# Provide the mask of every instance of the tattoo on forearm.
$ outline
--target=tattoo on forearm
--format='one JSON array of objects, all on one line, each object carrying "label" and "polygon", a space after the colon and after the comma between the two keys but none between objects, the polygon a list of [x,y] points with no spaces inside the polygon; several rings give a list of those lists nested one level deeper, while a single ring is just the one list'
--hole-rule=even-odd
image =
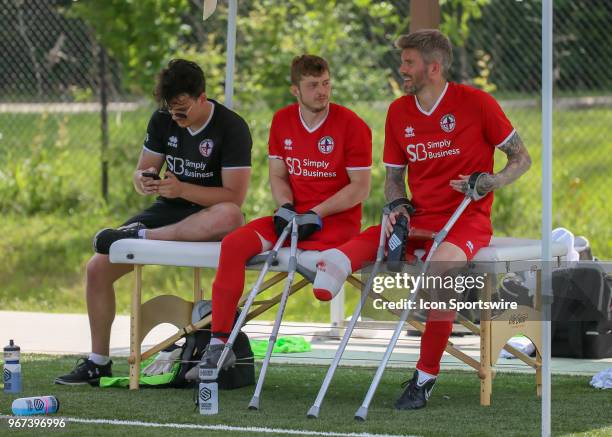
[{"label": "tattoo on forearm", "polygon": [[507,155],[508,160],[506,166],[498,173],[487,178],[481,178],[478,188],[479,193],[488,192],[510,184],[516,180],[530,168],[531,164],[531,158],[518,133],[516,133],[499,149]]},{"label": "tattoo on forearm", "polygon": [[388,202],[392,201],[398,198],[407,197],[406,189],[405,176],[406,168],[404,167],[400,168],[396,167],[386,167],[385,190],[385,197]]}]

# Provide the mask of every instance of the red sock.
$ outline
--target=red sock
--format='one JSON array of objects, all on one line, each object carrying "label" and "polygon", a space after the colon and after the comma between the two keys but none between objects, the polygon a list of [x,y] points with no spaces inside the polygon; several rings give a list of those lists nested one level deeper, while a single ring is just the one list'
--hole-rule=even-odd
[{"label": "red sock", "polygon": [[243,291],[245,279],[245,267],[248,260],[262,251],[262,243],[257,233],[251,229],[242,227],[227,235],[222,241],[219,265],[212,289],[212,336],[226,342],[232,329],[238,303]]},{"label": "red sock", "polygon": [[430,311],[426,325],[425,330],[421,339],[420,352],[420,357],[416,367],[417,369],[436,376],[440,370],[440,362],[452,331],[454,316],[454,312],[448,312]]},{"label": "red sock", "polygon": [[380,225],[376,226],[372,226],[362,233],[339,247],[337,249],[341,251],[351,260],[351,267],[353,272],[360,270],[367,264],[375,261],[380,235]]}]

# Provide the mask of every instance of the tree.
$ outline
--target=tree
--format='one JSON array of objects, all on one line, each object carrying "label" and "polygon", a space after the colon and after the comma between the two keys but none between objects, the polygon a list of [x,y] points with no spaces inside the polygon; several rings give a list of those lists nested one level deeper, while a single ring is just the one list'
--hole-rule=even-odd
[{"label": "tree", "polygon": [[179,46],[181,37],[191,33],[191,27],[184,23],[184,15],[194,13],[188,0],[76,0],[66,11],[69,15],[83,19],[92,27],[99,43],[105,47],[111,57],[118,61],[123,68],[124,83],[130,91],[151,93],[155,76],[170,53]]}]

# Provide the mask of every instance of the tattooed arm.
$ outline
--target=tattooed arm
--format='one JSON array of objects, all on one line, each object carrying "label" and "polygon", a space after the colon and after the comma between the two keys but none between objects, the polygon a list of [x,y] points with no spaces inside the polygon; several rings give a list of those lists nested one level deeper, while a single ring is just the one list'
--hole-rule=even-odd
[{"label": "tattooed arm", "polygon": [[390,202],[399,198],[405,198],[407,197],[405,181],[405,177],[406,167],[392,167],[386,166],[386,172],[385,185],[384,189],[386,201]]},{"label": "tattooed arm", "polygon": [[[530,168],[531,164],[531,158],[519,135],[515,132],[509,140],[503,145],[498,148],[507,155],[508,160],[506,165],[499,173],[491,175],[485,175],[479,179],[476,188],[479,194],[485,194],[510,184],[516,180]],[[464,193],[467,192],[469,175],[460,175],[460,179],[451,181],[451,186],[456,190]]]},{"label": "tattooed arm", "polygon": [[[386,201],[391,202],[400,198],[407,198],[405,177],[406,167],[392,167],[386,166],[385,188],[384,189]],[[395,224],[397,215],[401,213],[409,219],[409,215],[406,209],[402,207],[401,210],[399,208],[389,216],[389,222],[386,230],[387,238],[392,231],[394,223]]]}]

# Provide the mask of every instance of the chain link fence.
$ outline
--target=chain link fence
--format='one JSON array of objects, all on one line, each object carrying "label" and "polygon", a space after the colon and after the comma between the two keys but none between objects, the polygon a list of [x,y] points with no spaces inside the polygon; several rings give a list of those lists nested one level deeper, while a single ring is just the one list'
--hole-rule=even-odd
[{"label": "chain link fence", "polygon": [[[146,68],[157,70],[159,65],[121,63],[102,42],[97,28],[74,12],[73,0],[0,0],[0,151],[6,162],[0,170],[0,212],[26,218],[49,214],[87,214],[94,205],[123,216],[147,203],[133,192],[130,179],[153,105],[150,90],[134,88],[128,80]],[[292,99],[288,91],[288,65],[293,56],[304,51],[319,53],[330,60],[337,101],[354,109],[373,127],[375,142],[374,192],[366,204],[366,221],[376,222],[382,199],[384,170],[381,164],[384,117],[388,103],[401,92],[398,83],[399,53],[391,46],[394,39],[409,28],[410,0],[297,1],[259,0],[239,3],[236,85],[236,109],[249,121],[255,140],[252,185],[245,211],[250,219],[272,210],[265,165],[267,131],[273,111]],[[612,18],[612,3],[605,0],[555,1],[554,226],[563,226],[591,241],[596,257],[612,258],[609,199],[612,194],[610,171],[612,160],[612,75],[612,42],[608,28]],[[497,235],[539,237],[541,207],[540,1],[490,0],[469,1],[441,0],[442,30],[450,35],[456,50],[452,79],[485,89],[497,97],[533,156],[533,169],[515,184],[496,193],[494,224]],[[224,1],[206,22],[201,22],[201,1],[175,0],[177,7],[166,12],[177,16],[179,33],[162,61],[181,55],[198,61],[206,70],[209,95],[222,101],[227,7]],[[505,163],[504,155],[496,156],[498,171]],[[141,35],[134,23],[133,42]],[[88,0],[76,2],[87,8]]]}]

